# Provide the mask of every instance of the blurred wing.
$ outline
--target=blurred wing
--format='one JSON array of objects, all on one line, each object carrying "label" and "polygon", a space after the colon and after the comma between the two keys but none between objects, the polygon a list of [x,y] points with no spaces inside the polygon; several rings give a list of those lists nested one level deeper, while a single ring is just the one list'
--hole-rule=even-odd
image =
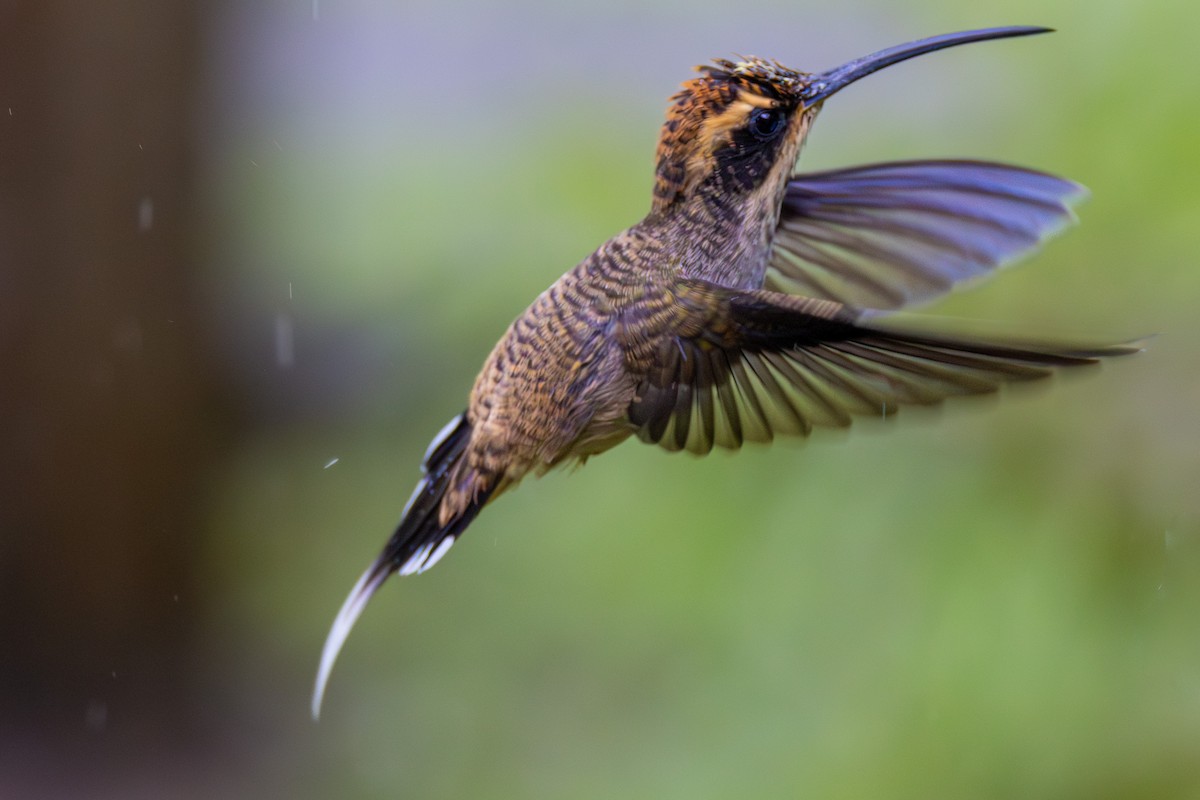
[{"label": "blurred wing", "polygon": [[978,278],[1032,250],[1075,219],[1070,206],[1087,195],[1080,185],[1040,172],[994,163],[943,160],[899,162],[793,176],[787,188],[775,240],[768,288],[870,308],[889,310],[929,301],[965,281]]},{"label": "blurred wing", "polygon": [[643,440],[666,448],[705,454],[715,446],[734,450],[746,441],[767,442],[777,435],[808,435],[814,426],[846,427],[855,415],[888,417],[902,404],[933,405],[950,396],[992,392],[1005,382],[1046,377],[1057,367],[1096,363],[1099,357],[1138,351],[1136,344],[1087,347],[902,329],[875,316],[832,302],[763,291],[739,292],[692,280],[679,296],[688,319],[679,318],[679,329],[692,332],[663,338],[656,367],[639,388],[628,415]]}]

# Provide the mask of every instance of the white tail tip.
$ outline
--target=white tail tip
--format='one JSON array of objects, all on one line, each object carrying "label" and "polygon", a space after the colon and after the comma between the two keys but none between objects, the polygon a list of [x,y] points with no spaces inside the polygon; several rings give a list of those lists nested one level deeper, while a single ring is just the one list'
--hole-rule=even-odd
[{"label": "white tail tip", "polygon": [[333,623],[324,645],[314,689],[311,709],[314,720],[318,720],[327,683],[339,653],[356,622],[372,596],[387,578],[390,572],[386,565],[378,561],[364,572],[347,597]]}]

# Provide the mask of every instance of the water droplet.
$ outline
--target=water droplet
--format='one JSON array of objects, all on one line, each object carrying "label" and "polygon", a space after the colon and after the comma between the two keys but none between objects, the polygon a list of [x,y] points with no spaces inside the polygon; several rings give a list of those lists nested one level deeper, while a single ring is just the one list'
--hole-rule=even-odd
[{"label": "water droplet", "polygon": [[140,201],[138,209],[138,227],[141,232],[147,231],[152,227],[154,211],[153,202],[150,197],[145,197]]},{"label": "water droplet", "polygon": [[85,724],[91,729],[98,732],[102,732],[106,728],[107,720],[107,704],[101,700],[92,699],[88,704],[85,714]]},{"label": "water droplet", "polygon": [[293,366],[295,357],[294,348],[294,327],[289,315],[278,313],[275,319],[275,353],[277,366],[285,370]]}]

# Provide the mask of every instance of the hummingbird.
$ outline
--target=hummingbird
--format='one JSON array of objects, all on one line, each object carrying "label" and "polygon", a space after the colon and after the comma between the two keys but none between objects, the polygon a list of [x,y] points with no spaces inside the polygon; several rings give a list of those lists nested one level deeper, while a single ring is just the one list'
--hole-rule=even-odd
[{"label": "hummingbird", "polygon": [[633,436],[666,449],[701,454],[783,436],[807,436],[814,427],[846,427],[854,416],[890,416],[903,404],[931,405],[951,396],[992,392],[1005,382],[1031,379],[1140,349],[1136,343],[1088,345],[970,333],[899,319],[896,310],[924,303],[1023,255],[1075,218],[1071,206],[1085,191],[1073,182],[1033,170],[982,161],[932,160],[886,163],[805,174],[793,172],[802,145],[825,100],[859,79],[909,58],[961,44],[1050,32],[1042,27],[1003,27],[941,35],[881,50],[821,73],[804,73],[758,57],[714,60],[671,97],[658,141],[651,208],[643,220],[613,237],[549,287],[511,324],[484,363],[463,410],[436,435],[422,458],[422,475],[391,538],[351,591],[328,633],[311,703],[316,718],[334,661],[368,601],[391,574],[423,573],[439,561],[486,505],[530,475],[585,461]]}]

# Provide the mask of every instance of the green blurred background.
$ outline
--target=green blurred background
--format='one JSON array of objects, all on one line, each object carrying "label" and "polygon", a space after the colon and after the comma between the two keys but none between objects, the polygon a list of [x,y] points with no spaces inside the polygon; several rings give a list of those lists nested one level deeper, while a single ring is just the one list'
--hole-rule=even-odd
[{"label": "green blurred background", "polygon": [[[162,4],[141,0],[115,11],[54,0],[3,7],[0,211],[4,466],[0,513],[0,795],[7,797],[1046,797],[1200,797],[1200,160],[1199,10],[1185,2],[791,3],[305,2]],[[529,482],[488,509],[436,571],[388,585],[363,617],[335,671],[320,724],[308,718],[308,698],[323,637],[346,592],[391,532],[429,438],[463,406],[477,367],[507,324],[547,284],[648,208],[654,143],[666,99],[697,63],[733,53],[764,55],[810,71],[924,35],[1003,24],[1052,25],[1055,35],[973,45],[893,67],[829,101],[801,160],[806,169],[921,157],[984,157],[1055,171],[1090,187],[1081,224],[1030,262],[929,311],[1123,339],[1161,331],[1146,353],[1072,379],[792,443],[700,460],[628,443],[577,472]]]}]

